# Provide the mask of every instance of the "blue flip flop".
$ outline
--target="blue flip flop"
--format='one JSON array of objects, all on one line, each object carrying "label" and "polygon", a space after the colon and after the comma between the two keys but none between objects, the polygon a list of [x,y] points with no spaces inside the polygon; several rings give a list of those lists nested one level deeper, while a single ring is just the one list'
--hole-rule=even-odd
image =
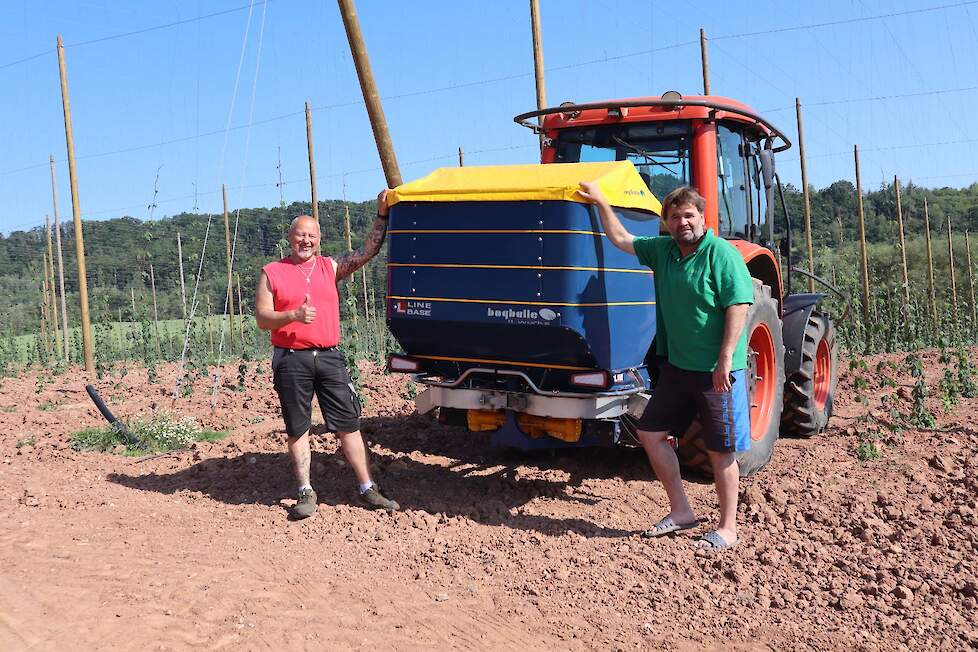
[{"label": "blue flip flop", "polygon": [[676,532],[693,528],[697,526],[699,522],[698,519],[688,523],[678,523],[669,516],[666,516],[657,523],[650,529],[641,532],[640,536],[643,538],[654,538],[664,536]]}]

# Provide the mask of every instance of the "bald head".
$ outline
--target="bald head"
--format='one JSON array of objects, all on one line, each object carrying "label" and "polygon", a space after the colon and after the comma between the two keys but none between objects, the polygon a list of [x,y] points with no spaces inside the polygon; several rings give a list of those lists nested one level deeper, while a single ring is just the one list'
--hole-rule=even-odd
[{"label": "bald head", "polygon": [[288,233],[288,239],[291,249],[291,256],[295,262],[301,263],[309,259],[318,253],[320,242],[320,227],[317,220],[307,215],[299,215],[291,222]]},{"label": "bald head", "polygon": [[300,226],[305,230],[310,229],[314,229],[317,234],[320,232],[318,221],[314,218],[308,215],[299,215],[292,220],[288,231],[289,235],[293,234],[298,230]]}]

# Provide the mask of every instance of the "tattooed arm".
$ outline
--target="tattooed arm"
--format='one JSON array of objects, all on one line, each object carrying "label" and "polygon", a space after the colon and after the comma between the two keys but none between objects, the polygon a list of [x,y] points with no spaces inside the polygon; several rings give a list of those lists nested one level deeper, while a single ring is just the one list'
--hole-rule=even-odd
[{"label": "tattooed arm", "polygon": [[357,249],[337,256],[334,260],[336,281],[338,282],[348,277],[363,266],[380,251],[386,237],[388,222],[387,188],[378,195],[377,206],[378,211],[372,228],[365,240],[363,245]]}]

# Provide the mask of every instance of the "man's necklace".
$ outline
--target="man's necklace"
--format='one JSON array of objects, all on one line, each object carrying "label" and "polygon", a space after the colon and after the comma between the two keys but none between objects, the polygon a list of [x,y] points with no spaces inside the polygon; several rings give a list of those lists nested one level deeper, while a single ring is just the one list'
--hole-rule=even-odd
[{"label": "man's necklace", "polygon": [[311,283],[311,276],[315,269],[317,261],[316,258],[313,258],[313,262],[309,269],[308,274],[305,270],[300,264],[295,265],[303,275],[307,283]]}]

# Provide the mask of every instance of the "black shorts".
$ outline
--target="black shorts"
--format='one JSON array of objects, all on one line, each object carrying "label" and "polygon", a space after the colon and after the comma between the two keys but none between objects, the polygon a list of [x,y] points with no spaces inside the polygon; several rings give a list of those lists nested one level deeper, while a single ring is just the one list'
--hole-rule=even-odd
[{"label": "black shorts", "polygon": [[637,424],[639,430],[650,432],[668,432],[681,435],[688,429],[694,419],[699,416],[706,450],[716,452],[731,452],[748,450],[751,444],[748,399],[744,370],[732,371],[733,382],[730,392],[717,392],[713,390],[712,372],[687,371],[664,362],[660,365],[658,382],[652,393],[652,397]]},{"label": "black shorts", "polygon": [[342,353],[338,348],[290,350],[276,347],[272,362],[274,385],[279,397],[287,434],[290,438],[300,436],[311,429],[312,397],[315,392],[328,430],[332,432],[352,432],[360,429],[361,406]]}]

